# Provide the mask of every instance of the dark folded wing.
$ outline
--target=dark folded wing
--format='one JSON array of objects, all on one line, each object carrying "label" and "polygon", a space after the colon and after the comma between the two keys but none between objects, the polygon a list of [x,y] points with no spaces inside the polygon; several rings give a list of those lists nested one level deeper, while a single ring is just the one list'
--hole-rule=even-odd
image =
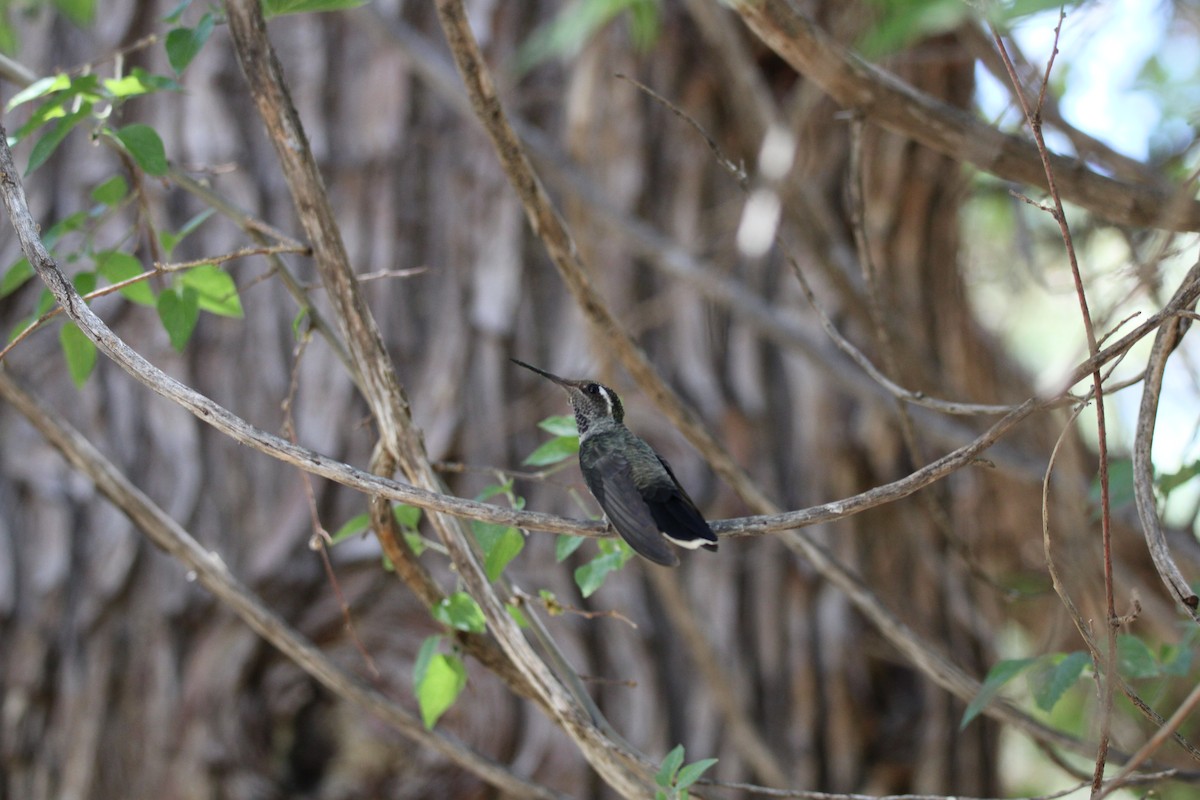
[{"label": "dark folded wing", "polygon": [[667,461],[658,455],[660,461],[672,483],[658,483],[645,488],[642,494],[660,531],[672,541],[691,550],[701,547],[710,550],[717,551],[717,538],[706,521],[689,496],[679,483]]},{"label": "dark folded wing", "polygon": [[589,459],[591,466],[584,474],[589,488],[618,534],[640,555],[655,563],[666,566],[678,565],[678,559],[660,532],[659,526],[634,482],[628,460],[618,451],[597,448],[596,458]]}]

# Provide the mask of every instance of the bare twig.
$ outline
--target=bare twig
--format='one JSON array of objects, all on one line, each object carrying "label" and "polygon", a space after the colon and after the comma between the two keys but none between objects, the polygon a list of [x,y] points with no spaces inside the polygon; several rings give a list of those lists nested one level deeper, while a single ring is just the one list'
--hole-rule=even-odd
[{"label": "bare twig", "polygon": [[[1113,694],[1113,677],[1116,663],[1116,615],[1114,597],[1111,537],[1111,507],[1107,449],[1106,418],[1101,371],[1098,367],[1092,374],[1097,428],[1102,540],[1106,607],[1106,637],[1107,647],[1102,694],[1101,728],[1092,787],[1093,796],[1098,792],[1102,783],[1110,736]],[[1041,84],[1036,108],[1031,108],[1022,88],[1022,84],[999,33],[993,29],[993,38],[1033,135],[1053,205],[1051,213],[1059,226],[1071,270],[1090,355],[1094,357],[1099,349],[1074,244],[1059,191],[1057,175],[1043,136],[1041,115],[1066,11],[1060,8],[1060,16],[1054,32],[1054,43]]]},{"label": "bare twig", "polygon": [[[1167,360],[1177,345],[1185,330],[1185,321],[1177,316],[1165,321],[1156,335],[1147,366],[1134,443],[1134,475],[1135,499],[1147,546],[1158,573],[1169,593],[1194,620],[1200,623],[1200,600],[1171,556],[1158,514],[1153,485],[1153,468],[1151,454],[1160,393]],[[1200,262],[1189,271],[1187,280],[1200,280]]]}]

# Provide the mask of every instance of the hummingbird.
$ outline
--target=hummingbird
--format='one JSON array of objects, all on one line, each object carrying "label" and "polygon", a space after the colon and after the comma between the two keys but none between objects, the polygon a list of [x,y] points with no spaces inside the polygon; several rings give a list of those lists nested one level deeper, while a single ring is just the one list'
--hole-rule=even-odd
[{"label": "hummingbird", "polygon": [[717,538],[691,498],[680,484],[668,463],[646,442],[625,427],[623,405],[615,390],[591,380],[567,380],[516,359],[510,359],[516,364],[534,372],[562,387],[567,393],[573,409],[580,440],[579,462],[586,484],[615,530],[638,554],[659,565],[674,566],[680,562],[667,541],[685,548],[717,551]]}]

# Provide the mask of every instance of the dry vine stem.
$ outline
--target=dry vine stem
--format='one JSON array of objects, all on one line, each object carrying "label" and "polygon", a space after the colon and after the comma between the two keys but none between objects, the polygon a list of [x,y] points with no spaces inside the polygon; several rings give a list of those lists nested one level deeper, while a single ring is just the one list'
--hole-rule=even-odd
[{"label": "dry vine stem", "polygon": [[[1188,322],[1177,316],[1167,320],[1158,330],[1146,369],[1142,400],[1136,430],[1134,452],[1134,478],[1136,503],[1148,549],[1158,572],[1169,593],[1194,620],[1200,623],[1200,614],[1197,609],[1200,601],[1170,554],[1160,520],[1154,495],[1151,454],[1160,393],[1167,360],[1186,330]],[[1186,281],[1200,281],[1200,263],[1196,263],[1189,272]]]}]

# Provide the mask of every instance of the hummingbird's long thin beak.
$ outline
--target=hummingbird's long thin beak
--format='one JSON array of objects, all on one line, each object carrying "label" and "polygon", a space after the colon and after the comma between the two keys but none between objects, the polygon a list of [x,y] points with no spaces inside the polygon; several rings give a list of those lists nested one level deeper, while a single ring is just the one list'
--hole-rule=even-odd
[{"label": "hummingbird's long thin beak", "polygon": [[571,382],[524,362],[514,358],[510,358],[510,361],[531,371],[532,371],[565,388],[570,386]]}]

